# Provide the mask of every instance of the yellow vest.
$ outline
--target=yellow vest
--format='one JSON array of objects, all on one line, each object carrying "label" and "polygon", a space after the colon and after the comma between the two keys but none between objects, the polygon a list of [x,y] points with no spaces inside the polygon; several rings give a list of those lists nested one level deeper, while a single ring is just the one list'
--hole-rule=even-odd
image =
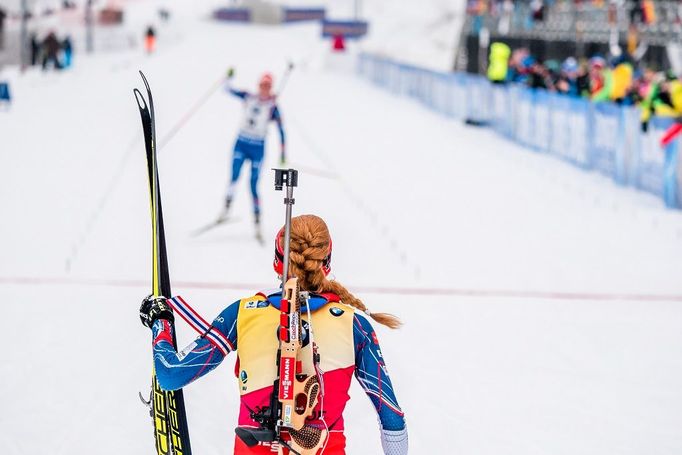
[{"label": "yellow vest", "polygon": [[[240,300],[237,320],[238,362],[236,370],[240,393],[243,395],[272,386],[277,376],[277,355],[278,343],[277,331],[281,312],[268,302],[262,294]],[[353,326],[354,308],[341,303],[328,303],[311,313],[313,336],[320,355],[320,368],[324,373],[340,369],[347,369],[355,365],[355,354],[353,336]],[[306,333],[303,334],[304,346],[301,352],[302,372],[311,375],[315,373],[312,361],[312,348]],[[309,332],[308,316],[305,310],[302,314],[304,332]],[[328,394],[335,391],[327,390]]]},{"label": "yellow vest", "polygon": [[508,70],[508,61],[511,51],[508,45],[500,42],[496,42],[491,45],[490,50],[489,64],[487,72],[488,79],[491,81],[503,81],[506,79]]}]

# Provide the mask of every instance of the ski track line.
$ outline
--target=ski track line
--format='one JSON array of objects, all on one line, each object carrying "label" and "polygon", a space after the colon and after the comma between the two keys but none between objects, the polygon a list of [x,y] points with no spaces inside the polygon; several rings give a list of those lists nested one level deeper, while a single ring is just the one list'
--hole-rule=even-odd
[{"label": "ski track line", "polygon": [[289,120],[289,124],[293,125],[299,136],[311,152],[327,166],[343,193],[351,203],[355,205],[358,210],[365,215],[371,225],[376,229],[379,236],[387,242],[390,248],[399,260],[405,265],[412,269],[414,275],[418,280],[421,275],[421,270],[418,264],[412,262],[407,253],[407,250],[400,241],[390,236],[389,224],[383,222],[383,218],[376,209],[368,203],[366,198],[363,198],[357,195],[350,184],[343,178],[327,153],[306,131],[302,124],[297,117],[287,113]]},{"label": "ski track line", "polygon": [[[65,261],[65,271],[69,272],[79,253],[81,248],[86,242],[95,226],[111,195],[115,192],[122,177],[129,161],[138,144],[142,141],[142,136],[136,131],[120,161],[103,193],[88,219],[82,232],[73,243],[69,255]],[[222,84],[223,77],[215,81],[207,91],[191,107],[158,142],[158,151],[160,152],[175,136],[197,112],[212,96]]]},{"label": "ski track line", "polygon": [[[682,302],[682,294],[625,293],[593,292],[546,291],[520,290],[488,289],[446,288],[419,288],[384,286],[351,286],[350,289],[359,293],[410,296],[441,296],[519,299],[518,298],[553,300],[592,301],[670,302]],[[22,285],[27,286],[40,285],[66,285],[120,287],[145,287],[149,284],[147,280],[121,279],[74,278],[62,277],[18,277],[0,277],[0,285]],[[272,287],[272,283],[246,283],[174,280],[174,288],[217,290],[240,290],[263,289]]]}]

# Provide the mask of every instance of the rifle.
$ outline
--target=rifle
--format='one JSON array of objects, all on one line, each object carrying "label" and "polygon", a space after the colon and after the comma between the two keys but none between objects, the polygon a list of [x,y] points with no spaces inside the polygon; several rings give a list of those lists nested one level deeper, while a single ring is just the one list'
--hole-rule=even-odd
[{"label": "rifle", "polygon": [[294,169],[275,169],[275,189],[280,192],[286,185],[286,195],[284,202],[286,209],[284,236],[284,258],[282,280],[282,296],[280,306],[280,323],[278,332],[279,344],[277,355],[277,377],[274,382],[269,406],[257,409],[251,413],[251,418],[260,424],[258,429],[238,427],[235,432],[247,446],[252,447],[261,442],[279,442],[278,454],[282,455],[284,446],[294,455],[314,455],[325,442],[328,434],[327,428],[319,428],[305,422],[312,415],[323,394],[321,376],[319,368],[320,357],[310,329],[308,334],[313,353],[312,360],[315,374],[307,374],[303,372],[302,350],[303,346],[301,309],[304,303],[307,309],[309,293],[300,291],[297,277],[289,278],[289,261],[292,207],[295,202],[292,192],[298,181],[298,172]]}]

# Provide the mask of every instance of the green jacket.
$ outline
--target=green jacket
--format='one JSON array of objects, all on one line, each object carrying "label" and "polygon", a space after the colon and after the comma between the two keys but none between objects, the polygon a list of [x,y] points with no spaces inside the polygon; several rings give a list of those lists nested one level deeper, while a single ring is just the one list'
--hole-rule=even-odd
[{"label": "green jacket", "polygon": [[490,81],[503,81],[507,79],[508,61],[511,54],[511,50],[509,46],[500,42],[494,42],[490,47],[489,65],[487,71],[487,76]]}]

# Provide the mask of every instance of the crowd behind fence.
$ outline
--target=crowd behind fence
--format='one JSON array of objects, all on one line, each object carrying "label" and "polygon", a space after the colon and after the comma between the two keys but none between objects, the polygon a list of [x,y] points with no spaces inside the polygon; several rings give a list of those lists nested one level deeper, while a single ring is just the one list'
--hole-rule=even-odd
[{"label": "crowd behind fence", "polygon": [[363,54],[359,57],[357,71],[361,76],[396,94],[413,98],[441,114],[470,123],[491,128],[504,137],[537,152],[553,155],[586,171],[595,170],[613,179],[617,184],[635,187],[660,197],[668,208],[682,208],[682,164],[678,158],[680,139],[676,139],[663,148],[659,143],[661,137],[675,119],[653,117],[649,131],[641,132],[639,111],[637,107],[619,105],[612,103],[594,103],[582,98],[575,98],[514,84],[500,85],[491,83],[482,76],[464,73],[449,73],[432,71],[370,54]]}]

